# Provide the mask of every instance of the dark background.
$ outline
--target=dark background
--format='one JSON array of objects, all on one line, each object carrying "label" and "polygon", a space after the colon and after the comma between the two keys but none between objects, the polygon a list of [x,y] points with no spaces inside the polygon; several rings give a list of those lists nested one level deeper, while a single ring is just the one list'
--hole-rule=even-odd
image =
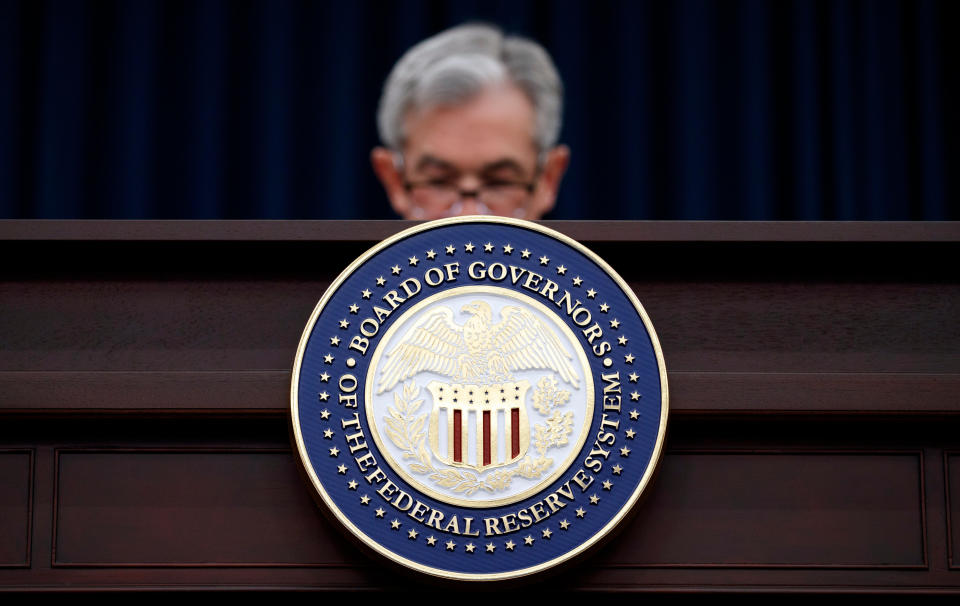
[{"label": "dark background", "polygon": [[305,2],[0,0],[0,218],[384,218],[393,216],[369,167],[368,152],[377,142],[374,114],[383,80],[401,52],[424,37],[469,19],[487,20],[540,41],[553,56],[566,86],[563,140],[574,152],[554,218],[960,220],[956,199],[957,65],[957,2],[909,1],[549,1],[325,1]]}]

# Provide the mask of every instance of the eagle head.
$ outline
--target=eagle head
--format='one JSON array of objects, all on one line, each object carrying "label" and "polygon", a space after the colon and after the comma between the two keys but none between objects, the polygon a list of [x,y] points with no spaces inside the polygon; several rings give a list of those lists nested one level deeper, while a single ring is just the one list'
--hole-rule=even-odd
[{"label": "eagle head", "polygon": [[475,301],[463,306],[460,311],[463,313],[469,313],[474,316],[479,318],[482,322],[484,326],[490,326],[492,319],[492,312],[489,304],[483,301]]}]

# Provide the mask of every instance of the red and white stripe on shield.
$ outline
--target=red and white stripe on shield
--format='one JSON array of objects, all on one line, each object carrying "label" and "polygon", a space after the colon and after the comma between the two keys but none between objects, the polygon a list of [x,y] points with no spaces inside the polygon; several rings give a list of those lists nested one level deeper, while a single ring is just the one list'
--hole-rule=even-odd
[{"label": "red and white stripe on shield", "polygon": [[429,429],[429,441],[434,455],[445,464],[471,468],[478,471],[511,463],[524,456],[529,445],[530,435],[525,399],[529,386],[527,380],[488,385],[464,384],[450,384],[433,381],[426,386],[433,398]]}]

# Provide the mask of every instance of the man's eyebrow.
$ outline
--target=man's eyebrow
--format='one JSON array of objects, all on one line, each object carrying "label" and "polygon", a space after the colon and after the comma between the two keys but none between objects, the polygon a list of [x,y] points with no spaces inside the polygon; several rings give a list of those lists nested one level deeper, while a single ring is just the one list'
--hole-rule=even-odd
[{"label": "man's eyebrow", "polygon": [[509,171],[514,173],[519,176],[524,176],[526,172],[520,163],[513,159],[509,158],[505,158],[485,165],[482,169],[480,174],[489,174],[504,171]]},{"label": "man's eyebrow", "polygon": [[447,171],[455,172],[457,170],[453,165],[446,161],[428,154],[421,157],[416,166],[416,170],[419,171],[430,168],[446,170]]}]

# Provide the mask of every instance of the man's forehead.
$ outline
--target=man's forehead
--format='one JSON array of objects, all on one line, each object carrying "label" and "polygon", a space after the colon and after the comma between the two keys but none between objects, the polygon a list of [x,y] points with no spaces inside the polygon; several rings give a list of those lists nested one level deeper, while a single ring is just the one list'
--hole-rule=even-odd
[{"label": "man's forehead", "polygon": [[[412,168],[417,171],[437,170],[448,172],[459,172],[462,168],[457,163],[425,152],[417,157]],[[522,160],[510,157],[503,157],[487,162],[479,167],[479,172],[486,173],[492,173],[511,172],[520,175],[524,174],[526,170],[525,164]]]},{"label": "man's forehead", "polygon": [[460,170],[477,170],[488,169],[499,162],[504,168],[512,163],[524,168],[536,163],[537,150],[534,140],[534,108],[524,93],[511,84],[487,88],[481,93],[460,104],[440,106],[409,113],[406,120],[405,156],[415,166],[422,160],[439,161],[453,166]]}]

